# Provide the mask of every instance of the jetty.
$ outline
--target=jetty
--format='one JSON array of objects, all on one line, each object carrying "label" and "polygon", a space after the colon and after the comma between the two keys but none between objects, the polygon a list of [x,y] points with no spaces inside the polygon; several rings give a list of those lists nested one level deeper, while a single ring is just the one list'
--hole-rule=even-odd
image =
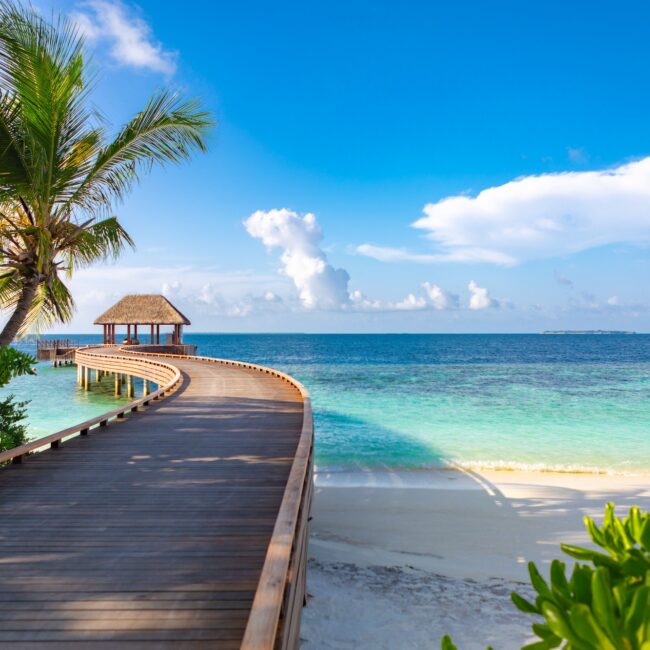
[{"label": "jetty", "polygon": [[71,365],[74,361],[74,353],[80,345],[79,342],[69,339],[55,339],[45,338],[36,340],[37,358],[40,361],[51,361],[55,367],[66,365]]},{"label": "jetty", "polygon": [[91,370],[100,373],[99,381],[136,377],[144,380],[142,394],[108,413],[0,454],[0,510],[0,648],[140,648],[297,649],[302,608],[305,603],[308,525],[313,486],[313,425],[309,394],[296,380],[276,370],[242,362],[157,351],[158,344],[122,345],[108,344],[76,349],[75,360],[85,378]]}]

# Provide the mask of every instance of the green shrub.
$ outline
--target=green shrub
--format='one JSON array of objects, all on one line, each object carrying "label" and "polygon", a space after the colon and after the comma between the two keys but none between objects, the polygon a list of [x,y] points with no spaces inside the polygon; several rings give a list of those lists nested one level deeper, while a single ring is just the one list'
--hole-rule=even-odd
[{"label": "green shrub", "polygon": [[4,399],[0,399],[0,452],[8,450],[27,442],[27,426],[21,423],[26,417],[25,407],[28,402],[15,402],[13,395]]},{"label": "green shrub", "polygon": [[33,366],[36,362],[34,358],[11,347],[5,346],[0,349],[0,387],[6,385],[9,381],[15,377],[34,373]]},{"label": "green shrub", "polygon": [[[650,514],[635,507],[631,508],[627,517],[622,519],[614,515],[614,504],[608,503],[602,527],[598,527],[592,519],[585,517],[585,523],[592,541],[605,552],[564,544],[560,546],[565,553],[578,561],[567,578],[565,563],[554,559],[550,568],[550,583],[543,578],[534,563],[529,564],[530,580],[537,594],[534,604],[513,592],[512,599],[517,608],[523,612],[541,617],[531,627],[539,640],[524,647],[528,650],[545,650],[558,647],[574,650],[650,650]],[[442,638],[442,650],[452,650],[456,648],[449,637]]]},{"label": "green shrub", "polygon": [[[0,400],[0,452],[8,450],[27,442],[27,426],[21,423],[26,417],[25,407],[29,402],[15,402],[13,395]],[[20,375],[34,374],[33,365],[37,362],[34,358],[11,347],[1,347],[0,352],[0,387],[4,386],[12,379]]]}]

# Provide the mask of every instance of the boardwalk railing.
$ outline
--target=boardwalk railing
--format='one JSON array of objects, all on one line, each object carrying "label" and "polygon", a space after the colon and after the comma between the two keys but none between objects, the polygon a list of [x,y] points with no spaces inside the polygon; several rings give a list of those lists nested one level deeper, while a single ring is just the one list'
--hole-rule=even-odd
[{"label": "boardwalk railing", "polygon": [[147,406],[153,400],[157,400],[179,387],[182,382],[182,376],[178,369],[169,364],[143,359],[132,360],[124,359],[129,368],[115,364],[121,357],[98,354],[91,352],[94,348],[85,348],[76,351],[77,362],[92,368],[100,369],[99,363],[106,364],[102,369],[108,370],[108,360],[112,361],[110,372],[129,372],[134,375],[157,383],[160,387],[148,395],[101,415],[60,431],[31,441],[25,444],[0,453],[0,464],[10,461],[20,463],[25,455],[49,445],[53,448],[58,448],[64,439],[77,435],[87,435],[91,428],[97,426],[106,426],[111,419],[124,417],[128,412],[136,412],[140,406]]},{"label": "boardwalk railing", "polygon": [[[293,650],[298,649],[301,614],[306,598],[307,549],[309,534],[309,516],[313,491],[313,418],[310,394],[302,384],[287,374],[259,365],[230,360],[207,357],[191,357],[192,360],[238,367],[271,375],[292,385],[301,395],[303,403],[303,419],[300,437],[258,585],[242,643],[242,650]],[[180,355],[158,354],[130,349],[125,349],[129,354],[182,359],[189,358]]]}]

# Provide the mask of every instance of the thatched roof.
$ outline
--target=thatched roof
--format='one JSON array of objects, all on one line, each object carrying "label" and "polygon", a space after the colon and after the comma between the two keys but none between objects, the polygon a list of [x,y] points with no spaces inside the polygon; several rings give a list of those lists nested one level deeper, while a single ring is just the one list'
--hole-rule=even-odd
[{"label": "thatched roof", "polygon": [[172,325],[180,324],[191,325],[190,321],[162,295],[131,294],[124,297],[95,320],[95,325],[114,324],[118,325],[137,324]]}]

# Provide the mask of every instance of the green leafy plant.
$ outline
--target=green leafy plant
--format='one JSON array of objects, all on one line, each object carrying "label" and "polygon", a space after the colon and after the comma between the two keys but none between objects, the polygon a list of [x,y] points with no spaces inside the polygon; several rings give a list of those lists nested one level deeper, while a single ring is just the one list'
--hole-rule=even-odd
[{"label": "green leafy plant", "polygon": [[0,387],[6,385],[14,377],[35,373],[33,367],[36,361],[33,357],[19,351],[14,348],[6,346],[0,348]]},{"label": "green leafy plant", "polygon": [[[0,452],[16,447],[27,442],[27,428],[22,422],[26,416],[25,408],[28,402],[15,402],[13,395],[0,400]],[[1,347],[0,352],[0,387],[6,385],[12,379],[18,376],[36,373],[32,366],[37,362],[34,358],[11,347]]]},{"label": "green leafy plant", "polygon": [[27,442],[27,427],[22,422],[26,416],[25,406],[28,402],[16,402],[13,396],[8,397],[0,400],[0,452],[8,450]]},{"label": "green leafy plant", "polygon": [[[566,564],[556,559],[551,562],[549,582],[544,579],[533,562],[529,564],[530,580],[537,594],[534,603],[515,593],[511,599],[521,612],[542,617],[531,626],[539,640],[523,647],[527,650],[543,650],[560,647],[570,650],[650,650],[650,514],[632,506],[626,518],[615,517],[614,504],[607,503],[603,524],[599,528],[591,518],[585,517],[586,528],[594,544],[605,552],[564,544],[560,546],[565,553],[578,561],[567,578]],[[442,650],[457,650],[450,638],[446,636],[442,640]]]}]

